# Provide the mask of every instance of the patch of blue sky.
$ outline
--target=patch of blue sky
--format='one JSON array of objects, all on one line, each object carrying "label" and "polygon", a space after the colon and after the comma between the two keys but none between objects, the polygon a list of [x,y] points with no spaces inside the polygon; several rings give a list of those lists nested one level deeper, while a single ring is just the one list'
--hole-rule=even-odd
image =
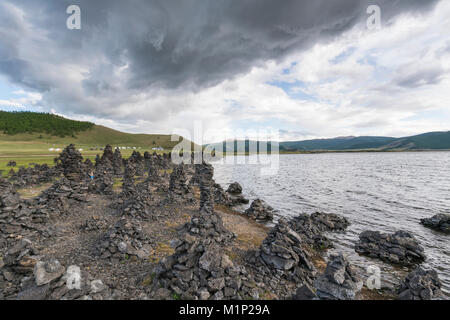
[{"label": "patch of blue sky", "polygon": [[307,87],[305,83],[301,81],[297,80],[292,82],[280,81],[275,81],[267,82],[267,84],[280,88],[292,99],[308,101],[317,101],[316,97],[308,93],[307,92]]},{"label": "patch of blue sky", "polygon": [[357,49],[356,47],[349,47],[338,55],[329,61],[332,64],[338,64],[344,61],[352,55]]},{"label": "patch of blue sky", "polygon": [[0,77],[0,100],[7,100],[18,97],[17,96],[17,94],[12,93],[20,90],[20,88],[13,86],[5,79],[2,77]]},{"label": "patch of blue sky", "polygon": [[[9,101],[13,102],[15,99],[19,99],[24,96],[23,91],[21,88],[12,84],[6,79],[0,76],[0,101]],[[0,103],[0,110],[9,111],[22,111],[26,110],[33,111],[42,111],[43,109],[40,105],[31,105],[25,104],[15,105],[12,103]],[[14,104],[19,104],[18,102]]]},{"label": "patch of blue sky", "polygon": [[291,68],[295,66],[296,64],[297,66],[297,62],[292,62],[289,68],[286,68],[282,70],[282,74],[285,75],[286,75],[290,74],[291,70]]}]

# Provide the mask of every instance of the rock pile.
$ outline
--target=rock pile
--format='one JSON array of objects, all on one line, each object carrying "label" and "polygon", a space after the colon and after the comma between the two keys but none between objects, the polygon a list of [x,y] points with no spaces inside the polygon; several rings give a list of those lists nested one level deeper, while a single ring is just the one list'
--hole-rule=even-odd
[{"label": "rock pile", "polygon": [[421,219],[421,224],[422,224],[427,227],[435,230],[447,233],[450,233],[450,215],[448,214],[438,214],[430,218]]},{"label": "rock pile", "polygon": [[70,208],[75,205],[76,206],[86,202],[87,193],[89,188],[87,184],[69,180],[64,177],[57,181],[48,189],[41,194],[36,200],[39,211],[43,213],[51,213],[57,216],[68,214],[70,214]]},{"label": "rock pile", "polygon": [[114,154],[112,150],[112,148],[108,143],[105,148],[100,162],[103,163],[109,163],[109,165],[112,165],[114,161]]},{"label": "rock pile", "polygon": [[0,298],[5,297],[9,297],[17,294],[21,284],[21,280],[31,274],[38,259],[38,253],[30,240],[22,238],[7,250],[3,260],[0,260]]},{"label": "rock pile", "polygon": [[213,192],[212,188],[214,183],[213,178],[213,167],[209,165],[204,164],[202,165],[196,165],[196,169],[200,178],[200,211],[194,215],[189,223],[186,224],[183,228],[183,232],[205,239],[210,239],[210,240],[220,244],[226,244],[231,242],[235,237],[235,235],[226,229],[223,224],[221,217],[214,212],[214,205]]},{"label": "rock pile", "polygon": [[268,285],[272,291],[282,296],[287,297],[291,295],[287,287],[287,281],[293,283],[302,285],[305,284],[312,286],[316,274],[316,270],[306,249],[305,243],[301,237],[289,227],[286,219],[280,219],[278,223],[270,232],[255,255],[248,258],[248,266],[254,269],[255,279]]},{"label": "rock pile", "polygon": [[333,300],[354,300],[363,287],[363,282],[359,277],[355,269],[350,265],[345,256],[341,253],[330,256],[325,272],[317,278],[315,282],[316,294],[320,299]]},{"label": "rock pile", "polygon": [[310,219],[311,217],[312,222],[316,224],[320,230],[330,232],[334,232],[345,231],[350,224],[348,220],[344,217],[337,215],[338,214],[322,213],[317,212],[310,215]]},{"label": "rock pile", "polygon": [[359,242],[356,243],[355,250],[357,253],[374,258],[378,258],[386,262],[399,265],[410,266],[423,262],[427,258],[424,254],[424,249],[419,244],[413,235],[405,231],[398,231],[392,234],[381,233],[377,231],[365,231],[359,235]]},{"label": "rock pile", "polygon": [[107,169],[102,166],[98,166],[96,171],[94,175],[94,183],[91,189],[89,190],[98,194],[107,195],[111,195],[113,194],[114,178],[113,171]]},{"label": "rock pile", "polygon": [[125,199],[126,198],[130,197],[134,194],[136,193],[135,177],[136,173],[136,169],[134,163],[129,161],[125,160],[125,168],[123,178],[121,197]]},{"label": "rock pile", "polygon": [[61,166],[64,176],[69,180],[78,182],[83,180],[87,178],[88,174],[85,167],[83,162],[83,158],[80,153],[75,147],[75,145],[71,144],[66,147],[56,160],[57,164],[57,168]]},{"label": "rock pile", "polygon": [[16,192],[13,186],[7,181],[0,179],[0,244],[6,245],[5,238],[6,238],[13,234],[29,235],[29,231],[37,230],[45,233],[42,227],[37,225],[46,223],[48,221],[49,217],[47,213],[42,211],[38,208],[37,209],[33,200],[22,200]]},{"label": "rock pile", "polygon": [[10,179],[16,187],[22,187],[35,185],[49,182],[60,175],[60,171],[54,167],[50,167],[46,164],[40,165],[35,163],[34,167],[25,168],[23,167],[19,168],[19,170],[11,175]]},{"label": "rock pile", "polygon": [[212,299],[218,300],[227,299],[239,299],[251,297],[258,298],[260,293],[251,282],[244,267],[236,267],[228,256],[224,254],[224,245],[228,244],[235,236],[224,228],[221,218],[213,210],[212,178],[213,174],[212,167],[205,165],[197,165],[196,170],[201,179],[200,183],[201,201],[199,212],[182,228],[180,238],[172,242],[172,247],[176,250],[173,255],[163,258],[154,271],[156,276],[151,289],[153,299],[169,299],[174,298],[207,300]]},{"label": "rock pile", "polygon": [[14,186],[8,181],[0,177],[0,208],[6,208],[15,206],[20,200],[20,196],[19,195],[16,191]]},{"label": "rock pile", "polygon": [[7,167],[16,167],[17,163],[16,165],[16,162],[11,160],[12,161],[10,161],[7,163]]},{"label": "rock pile", "polygon": [[128,162],[133,164],[135,168],[136,172],[135,173],[136,176],[144,176],[145,172],[145,162],[143,157],[140,152],[136,151],[133,151],[132,155],[129,157]]},{"label": "rock pile", "polygon": [[151,197],[149,181],[147,180],[137,185],[134,178],[136,171],[135,162],[126,161],[122,190],[120,197],[122,204],[122,211],[124,215],[136,218],[140,218],[146,220],[152,217],[150,208],[152,201],[152,197]]},{"label": "rock pile", "polygon": [[210,299],[217,300],[229,299],[238,300],[251,297],[255,298],[259,298],[259,292],[249,280],[248,275],[245,268],[235,266],[220,246],[210,240],[192,236],[186,233],[183,239],[178,243],[174,245],[175,249],[175,254],[171,256],[163,258],[160,263],[154,271],[156,276],[152,285],[151,292],[151,296],[155,299],[175,299],[179,298],[189,300],[206,300]]},{"label": "rock pile", "polygon": [[231,201],[229,195],[224,190],[219,183],[214,183],[213,189],[214,191],[214,202],[225,206],[231,206]]},{"label": "rock pile", "polygon": [[231,203],[232,207],[233,206],[241,204],[248,204],[249,200],[245,198],[242,194],[242,187],[239,183],[235,182],[231,184],[230,184],[227,190]]},{"label": "rock pile", "polygon": [[113,161],[113,168],[115,176],[122,176],[123,159],[120,151],[117,147],[114,152]]},{"label": "rock pile", "polygon": [[310,245],[319,250],[327,249],[333,246],[331,241],[322,233],[327,232],[343,232],[350,224],[346,218],[334,214],[318,213],[314,213],[310,215],[302,214],[295,217],[289,221],[289,226],[295,231]]},{"label": "rock pile", "polygon": [[150,254],[152,245],[150,239],[143,232],[139,223],[133,219],[122,217],[116,224],[101,237],[96,247],[96,255],[97,255],[104,259],[122,260],[134,256],[143,259],[147,259]]},{"label": "rock pile", "polygon": [[430,300],[442,297],[441,287],[442,285],[437,273],[435,270],[427,270],[419,267],[406,276],[405,280],[402,282],[401,286],[398,291],[398,295],[399,299],[404,300]]},{"label": "rock pile", "polygon": [[147,172],[148,172],[149,168],[153,165],[152,155],[147,151],[145,151],[144,154],[144,167]]},{"label": "rock pile", "polygon": [[200,186],[200,213],[212,213],[214,210],[214,201],[213,190],[214,182],[213,178],[214,174],[214,168],[209,164],[203,162],[202,164],[195,164],[195,174],[198,178]]},{"label": "rock pile", "polygon": [[91,216],[82,224],[80,225],[80,229],[85,232],[98,231],[106,230],[108,228],[109,224],[107,220],[106,219],[95,216]]},{"label": "rock pile", "polygon": [[170,199],[175,201],[194,197],[191,190],[187,183],[187,179],[185,171],[184,164],[181,163],[175,167],[173,171],[170,176],[169,189],[169,195]]},{"label": "rock pile", "polygon": [[39,260],[34,266],[33,275],[23,283],[23,288],[17,297],[17,300],[107,300],[114,299],[114,292],[100,280],[95,280],[88,275],[85,271],[81,271],[79,267],[75,266],[71,266],[67,269],[56,259]]},{"label": "rock pile", "polygon": [[112,147],[109,145],[107,145],[104,150],[102,157],[96,161],[95,171],[94,176],[94,183],[90,191],[94,192],[98,194],[108,195],[112,195],[113,193],[114,178],[115,172],[114,165],[114,155],[112,151]]},{"label": "rock pile", "polygon": [[255,220],[259,222],[272,221],[273,217],[274,209],[270,206],[264,201],[259,199],[255,199],[252,203],[249,209],[246,210],[245,213],[248,217]]},{"label": "rock pile", "polygon": [[158,185],[161,181],[162,180],[158,172],[158,170],[156,166],[152,160],[148,168],[148,174],[147,179],[149,183]]}]

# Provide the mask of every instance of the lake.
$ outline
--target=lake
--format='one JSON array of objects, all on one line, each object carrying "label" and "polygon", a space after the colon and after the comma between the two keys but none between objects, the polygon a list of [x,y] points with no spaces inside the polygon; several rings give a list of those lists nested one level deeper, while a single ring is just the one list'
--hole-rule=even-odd
[{"label": "lake", "polygon": [[[238,181],[243,187],[245,196],[252,200],[260,197],[277,210],[277,216],[292,217],[302,213],[322,212],[339,214],[346,217],[352,223],[345,234],[328,234],[329,239],[334,240],[336,248],[331,250],[339,250],[349,254],[349,261],[364,270],[371,265],[380,266],[382,286],[388,287],[399,283],[400,279],[406,275],[408,270],[391,266],[380,261],[359,256],[354,250],[354,244],[358,239],[360,233],[366,230],[374,230],[390,233],[400,229],[411,232],[425,249],[427,260],[423,265],[435,269],[438,273],[446,293],[450,294],[450,236],[423,227],[420,223],[420,218],[427,218],[439,213],[450,213],[450,152],[394,152],[392,153],[334,153],[279,155],[279,170],[276,175],[261,175],[261,165],[253,164],[228,164],[214,163],[216,181],[226,188],[230,182]],[[250,157],[238,156],[232,160],[249,161]]]}]

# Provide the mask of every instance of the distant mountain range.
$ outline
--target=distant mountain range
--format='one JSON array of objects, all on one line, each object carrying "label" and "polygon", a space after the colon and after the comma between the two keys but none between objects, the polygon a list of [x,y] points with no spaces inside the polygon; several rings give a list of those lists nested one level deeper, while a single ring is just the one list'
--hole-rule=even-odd
[{"label": "distant mountain range", "polygon": [[[72,143],[87,145],[103,145],[107,144],[118,145],[130,145],[142,147],[161,147],[167,150],[172,149],[178,142],[171,141],[171,135],[131,134],[125,133],[91,123],[72,120],[51,114],[28,112],[10,112],[0,111],[0,142],[16,142],[23,141],[39,143],[65,144]],[[281,152],[309,152],[332,151],[395,151],[418,150],[450,150],[450,131],[445,132],[433,132],[407,137],[400,138],[369,136],[352,137],[340,137],[329,139],[320,139],[297,141],[279,142],[279,148]],[[217,150],[221,149],[225,152],[245,152],[249,152],[251,142],[256,145],[259,152],[259,142],[248,141],[234,141],[234,147],[226,146],[225,142],[214,143],[209,145]],[[268,144],[268,151],[272,149],[273,142]]]},{"label": "distant mountain range", "polygon": [[[433,132],[407,137],[400,138],[371,136],[349,137],[340,137],[328,139],[319,139],[299,141],[295,141],[279,142],[279,148],[281,152],[304,152],[327,151],[395,151],[418,150],[450,150],[450,131],[445,132]],[[234,141],[234,150],[238,150],[238,152],[249,152],[249,147],[251,143],[256,144],[259,152],[259,142],[246,140],[248,141]],[[209,145],[219,151],[221,147],[224,152],[233,152],[232,143],[227,146],[225,142]],[[271,150],[273,142],[269,144],[268,149]]]}]

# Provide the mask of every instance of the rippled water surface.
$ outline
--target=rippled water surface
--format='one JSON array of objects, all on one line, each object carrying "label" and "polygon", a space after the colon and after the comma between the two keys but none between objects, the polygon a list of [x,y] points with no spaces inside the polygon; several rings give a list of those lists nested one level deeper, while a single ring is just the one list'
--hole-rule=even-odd
[{"label": "rippled water surface", "polygon": [[[400,278],[404,276],[407,270],[394,268],[377,260],[373,260],[361,257],[354,252],[354,244],[363,230],[377,230],[383,232],[392,232],[400,229],[412,232],[424,248],[428,258],[424,266],[436,268],[444,285],[444,291],[448,294],[450,290],[450,236],[423,227],[420,223],[420,219],[430,217],[438,213],[450,213],[450,152],[409,152],[407,153],[341,153],[285,155],[279,155],[279,169],[276,175],[260,175],[260,166],[252,164],[242,164],[228,165],[214,162],[216,181],[226,187],[230,183],[236,181],[243,186],[244,194],[251,199],[260,198],[265,200],[278,211],[278,216],[294,216],[300,213],[312,213],[317,211],[341,214],[350,220],[351,225],[345,234],[330,234],[329,237],[336,241],[336,250],[343,250],[348,253],[351,261],[364,270],[370,265],[378,265],[382,271],[382,284],[388,286],[398,283]],[[250,157],[244,157],[238,160],[249,162]]]}]

